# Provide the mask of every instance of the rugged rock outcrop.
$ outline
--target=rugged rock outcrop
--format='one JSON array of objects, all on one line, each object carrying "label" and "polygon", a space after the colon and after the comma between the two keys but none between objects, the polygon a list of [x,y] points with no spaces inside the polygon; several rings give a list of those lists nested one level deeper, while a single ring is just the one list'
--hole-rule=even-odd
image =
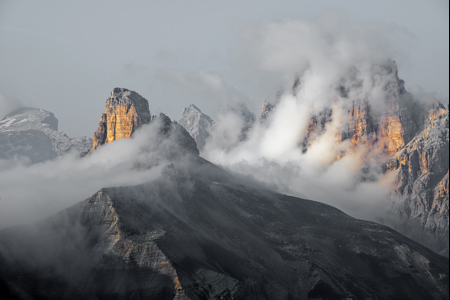
[{"label": "rugged rock outcrop", "polygon": [[[99,126],[97,130],[94,134],[94,142],[91,152],[101,145],[108,144],[123,138],[131,138],[134,132],[147,124],[156,124],[157,129],[157,133],[153,133],[153,140],[149,141],[148,151],[153,152],[158,152],[153,161],[148,164],[152,165],[156,161],[162,159],[172,159],[183,155],[187,153],[196,155],[200,154],[196,142],[182,126],[172,120],[164,114],[157,116],[151,116],[149,108],[148,101],[137,93],[123,88],[115,88],[106,102],[105,107],[105,113],[102,114]],[[178,142],[174,143],[175,139]]]},{"label": "rugged rock outcrop", "polygon": [[[198,157],[199,153],[196,141],[194,139],[186,130],[186,129],[179,124],[171,121],[171,119],[164,114],[161,113],[159,117],[154,117],[152,121],[160,121],[160,133],[162,139],[169,139],[170,144],[177,146],[167,147],[164,151],[164,157],[171,160],[178,157],[182,156],[184,154],[193,154]],[[165,141],[161,141],[162,144]]]},{"label": "rugged rock outcrop", "polygon": [[320,203],[285,196],[257,187],[251,187],[197,156],[191,161],[175,162],[166,169],[160,179],[140,186],[103,189],[87,200],[51,218],[29,227],[12,228],[0,231],[0,296],[25,299],[29,297],[47,299],[265,299],[448,299],[448,260],[386,227],[372,223],[354,219],[334,208]]},{"label": "rugged rock outcrop", "polygon": [[[373,71],[382,79],[383,84],[379,83],[382,88],[383,100],[368,98],[362,89],[362,84],[355,79],[346,81],[339,87],[338,92],[342,99],[348,99],[342,102],[342,109],[346,112],[346,116],[336,133],[336,140],[340,142],[350,141],[353,148],[365,147],[371,151],[375,150],[382,153],[387,157],[392,155],[409,143],[422,126],[423,110],[410,94],[406,91],[403,80],[399,79],[397,66],[393,60]],[[330,107],[311,117],[305,137],[301,144],[305,153],[316,137],[322,134],[327,124],[331,122],[333,111]],[[264,124],[274,107],[274,105],[264,103],[260,119]],[[297,79],[293,89],[293,95],[299,84]]]},{"label": "rugged rock outcrop", "polygon": [[275,107],[276,106],[268,102],[268,99],[267,101],[263,103],[262,107],[262,111],[260,117],[260,123],[266,123],[271,113]]},{"label": "rugged rock outcrop", "polygon": [[[383,94],[385,98],[374,107],[371,103],[375,103],[373,99],[361,100],[353,100],[348,108],[348,120],[338,132],[337,141],[350,140],[354,148],[363,145],[372,150],[377,147],[388,156],[392,155],[409,143],[415,135],[420,125],[415,121],[416,113],[416,104],[412,97],[405,89],[403,80],[399,79],[397,65],[393,61],[382,68],[384,79]],[[342,90],[347,90],[344,86]],[[346,91],[342,96],[346,96]]]},{"label": "rugged rock outcrop", "polygon": [[41,109],[25,108],[21,108],[6,116],[0,123],[0,159],[10,159],[14,157],[26,157],[30,159],[32,163],[37,163],[53,159],[59,155],[63,155],[70,152],[82,153],[88,150],[92,147],[92,139],[85,137],[70,138],[64,133],[58,130],[58,120],[53,113]]},{"label": "rugged rock outcrop", "polygon": [[[449,256],[448,182],[447,177],[449,166],[448,152],[449,147],[448,120],[448,109],[443,105],[436,102],[431,108],[417,101],[406,91],[403,80],[399,79],[396,63],[392,61],[376,69],[374,77],[380,81],[382,99],[368,99],[361,89],[363,83],[350,79],[345,80],[337,90],[341,97],[346,118],[336,133],[336,140],[340,142],[349,141],[353,149],[363,149],[366,153],[365,157],[369,162],[377,161],[388,171],[395,171],[399,173],[392,189],[392,194],[397,198],[393,216],[389,224],[405,234],[445,256]],[[328,108],[318,114],[311,117],[305,138],[301,144],[305,153],[315,138],[323,133],[328,123],[332,122],[332,110]],[[273,108],[263,110],[262,119],[266,120],[268,115]],[[335,153],[338,160],[346,153]]]},{"label": "rugged rock outcrop", "polygon": [[203,150],[210,135],[215,124],[213,120],[209,116],[205,114],[198,108],[194,105],[190,105],[189,107],[184,109],[182,114],[182,118],[180,119],[179,124],[185,128],[188,132],[195,140],[200,151]]},{"label": "rugged rock outcrop", "polygon": [[444,255],[449,256],[449,197],[448,193],[449,185],[448,175],[449,171],[449,111],[442,105],[436,104],[427,115],[425,129],[418,135],[405,147],[388,160],[385,167],[388,172],[394,171],[398,172],[392,193],[398,198],[396,207],[402,219],[396,224],[402,232],[428,246],[432,249]]},{"label": "rugged rock outcrop", "polygon": [[94,134],[93,145],[92,151],[94,151],[98,146],[109,143],[119,139],[131,137],[132,133],[139,127],[151,121],[151,116],[149,108],[148,101],[137,93],[123,88],[115,88],[106,102],[105,106],[105,110],[101,117],[98,129]]}]

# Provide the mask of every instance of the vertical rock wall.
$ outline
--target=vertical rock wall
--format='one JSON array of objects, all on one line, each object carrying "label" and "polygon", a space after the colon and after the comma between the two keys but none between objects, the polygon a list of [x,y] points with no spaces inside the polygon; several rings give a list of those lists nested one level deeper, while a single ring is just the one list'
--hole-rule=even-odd
[{"label": "vertical rock wall", "polygon": [[113,141],[124,138],[129,138],[136,129],[142,125],[151,121],[151,116],[148,101],[135,92],[120,88],[115,88],[106,102],[104,115],[102,114],[98,128],[94,135],[93,147],[92,151],[101,145],[113,142]]}]

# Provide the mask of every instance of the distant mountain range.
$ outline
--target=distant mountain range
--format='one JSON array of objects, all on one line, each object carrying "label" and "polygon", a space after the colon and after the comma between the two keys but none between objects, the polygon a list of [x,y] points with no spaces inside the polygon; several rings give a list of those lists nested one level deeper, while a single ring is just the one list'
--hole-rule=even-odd
[{"label": "distant mountain range", "polygon": [[[146,123],[159,133],[142,151],[153,151],[155,160],[146,164],[136,164],[135,168],[153,168],[164,162],[168,163],[159,179],[139,186],[104,188],[88,199],[54,216],[34,224],[0,230],[0,299],[277,299],[449,299],[449,260],[385,226],[355,219],[328,205],[283,195],[242,180],[201,158],[195,141],[184,128],[164,115],[151,117],[147,101],[136,93],[125,89],[114,89],[106,104],[90,153],[121,138],[129,138]],[[192,124],[202,125],[200,111],[191,106],[186,120],[195,120]]]},{"label": "distant mountain range", "polygon": [[0,159],[11,159],[15,157],[24,157],[29,159],[31,163],[37,163],[47,161],[70,152],[82,153],[92,148],[92,139],[86,137],[70,138],[64,133],[58,130],[58,120],[53,113],[41,109],[27,108],[21,108],[9,114],[0,121]]}]

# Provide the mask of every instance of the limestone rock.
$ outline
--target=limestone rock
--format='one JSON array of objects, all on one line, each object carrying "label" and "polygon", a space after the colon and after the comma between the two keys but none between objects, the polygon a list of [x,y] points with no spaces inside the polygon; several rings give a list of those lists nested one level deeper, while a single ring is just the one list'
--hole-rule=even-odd
[{"label": "limestone rock", "polygon": [[115,88],[111,93],[110,97],[106,100],[105,110],[101,117],[98,129],[94,134],[93,147],[92,151],[96,149],[99,145],[107,144],[119,139],[131,137],[132,133],[139,127],[151,121],[151,116],[149,108],[148,101],[135,92],[122,88]]},{"label": "limestone rock", "polygon": [[326,109],[319,114],[312,117],[309,121],[307,132],[302,144],[303,148],[303,152],[306,153],[308,149],[308,148],[314,141],[316,137],[322,134],[325,129],[326,124],[332,121],[332,110],[330,109]]},{"label": "limestone rock", "polygon": [[14,157],[28,157],[32,163],[37,163],[53,159],[58,156],[71,152],[81,153],[88,150],[92,147],[92,139],[85,137],[69,138],[64,132],[58,131],[58,120],[53,113],[41,109],[27,108],[21,108],[6,116],[0,123],[0,159],[10,159]]},{"label": "limestone rock", "polygon": [[[449,245],[449,199],[448,192],[449,152],[449,111],[438,105],[433,108],[427,115],[427,127],[404,148],[387,161],[385,167],[388,172],[397,171],[398,173],[393,189],[393,194],[399,199],[395,208],[401,217],[401,222],[397,225],[402,232],[425,244],[432,249],[448,257]],[[436,107],[439,108],[436,114]]]},{"label": "limestone rock", "polygon": [[132,137],[133,133],[144,125],[150,123],[157,127],[158,133],[150,137],[146,151],[156,153],[151,161],[137,163],[136,168],[145,168],[153,166],[161,160],[166,159],[172,160],[177,157],[187,154],[200,155],[195,141],[183,127],[172,120],[164,114],[157,116],[151,116],[149,108],[148,101],[142,97],[136,92],[121,88],[115,88],[106,102],[105,107],[105,111],[101,117],[99,126],[94,135],[93,151],[99,146],[111,143],[119,139]]},{"label": "limestone rock", "polygon": [[263,103],[262,110],[260,117],[260,123],[266,123],[272,111],[274,110],[275,106],[267,101]]},{"label": "limestone rock", "polygon": [[366,146],[371,150],[378,148],[389,157],[401,149],[410,142],[417,132],[419,125],[415,119],[414,113],[416,104],[410,95],[405,89],[403,80],[398,78],[398,72],[396,64],[393,61],[383,67],[385,79],[384,92],[385,99],[376,105],[380,107],[374,107],[369,100],[357,100],[353,101],[348,109],[348,122],[343,125],[337,136],[338,141],[351,140],[352,144],[355,148],[362,145]]},{"label": "limestone rock", "polygon": [[182,114],[182,118],[180,119],[179,124],[185,128],[188,132],[195,140],[200,151],[203,150],[215,124],[215,123],[209,116],[205,114],[198,108],[194,105],[190,105],[189,107],[184,109]]}]

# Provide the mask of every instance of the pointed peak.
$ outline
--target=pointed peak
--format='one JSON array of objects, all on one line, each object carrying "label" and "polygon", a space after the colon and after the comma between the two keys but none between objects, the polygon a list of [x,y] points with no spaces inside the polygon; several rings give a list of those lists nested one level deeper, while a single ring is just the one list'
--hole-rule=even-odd
[{"label": "pointed peak", "polygon": [[191,109],[195,109],[196,110],[201,111],[198,107],[193,104],[192,104],[188,107]]},{"label": "pointed peak", "polygon": [[105,144],[110,143],[118,139],[129,138],[135,130],[144,124],[150,122],[151,118],[148,101],[136,92],[123,88],[114,88],[111,93],[111,96],[106,100],[104,113],[101,116],[99,126],[97,130],[94,134],[93,151],[99,146]]},{"label": "pointed peak", "polygon": [[198,107],[193,104],[190,105],[186,108],[183,110],[183,115],[189,112],[196,111],[194,112],[198,112],[202,114],[204,113],[198,108]]},{"label": "pointed peak", "polygon": [[119,88],[117,87],[113,89],[111,93],[111,96],[119,95],[127,92],[129,92],[131,91],[125,88]]}]

